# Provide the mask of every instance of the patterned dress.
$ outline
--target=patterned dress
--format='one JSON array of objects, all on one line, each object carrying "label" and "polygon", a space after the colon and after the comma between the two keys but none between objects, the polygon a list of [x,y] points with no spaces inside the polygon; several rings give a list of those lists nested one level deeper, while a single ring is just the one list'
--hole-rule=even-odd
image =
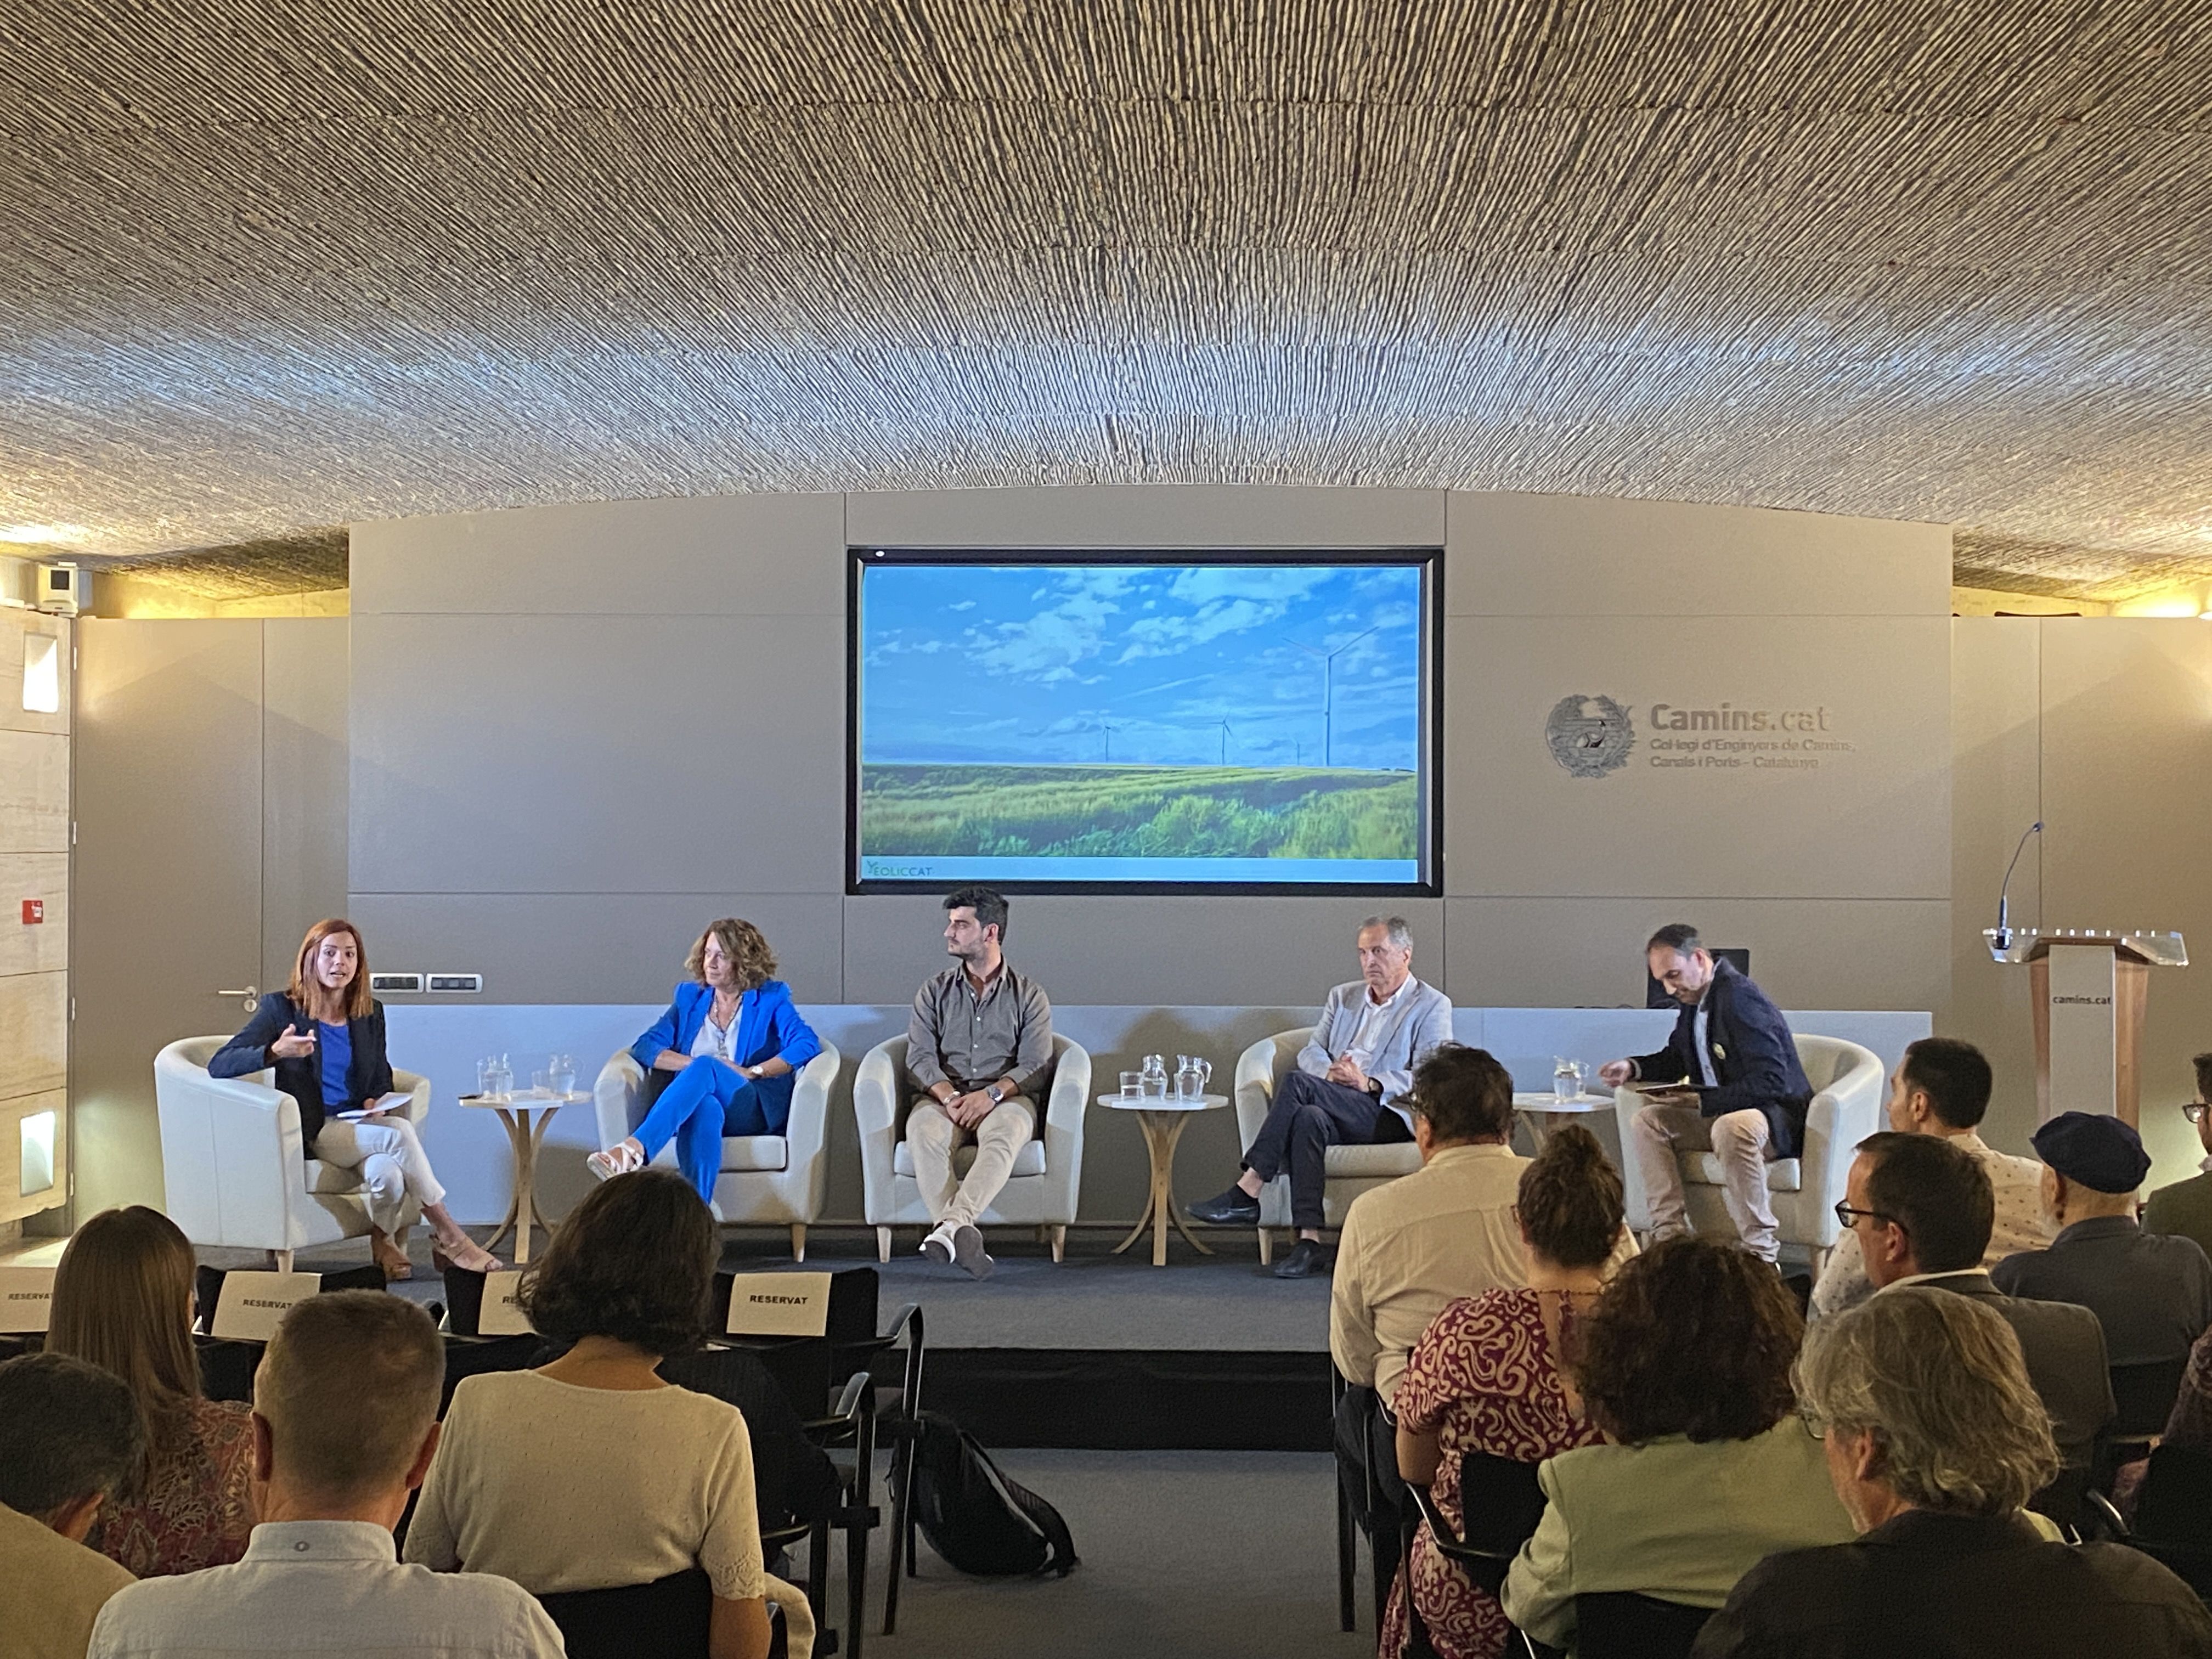
[{"label": "patterned dress", "polygon": [[155,1460],[138,1502],[105,1506],[87,1543],[140,1578],[185,1573],[237,1561],[244,1553],[253,1522],[249,1487],[253,1462],[250,1407],[242,1402],[200,1400],[190,1401],[184,1408],[183,1430],[167,1452]]},{"label": "patterned dress", "polygon": [[[1455,1528],[1463,1525],[1459,1468],[1462,1454],[1470,1449],[1528,1463],[1602,1440],[1599,1431],[1571,1414],[1545,1330],[1540,1293],[1524,1289],[1493,1289],[1447,1305],[1413,1350],[1393,1403],[1401,1425],[1438,1431],[1443,1459],[1430,1490],[1439,1510]],[[1413,1541],[1407,1576],[1432,1645],[1442,1659],[1494,1659],[1504,1651],[1509,1624],[1501,1607],[1437,1552],[1425,1522]],[[1401,1653],[1408,1633],[1402,1581],[1394,1590],[1377,1650],[1385,1659]],[[1572,1304],[1562,1302],[1562,1328],[1571,1322]]]}]

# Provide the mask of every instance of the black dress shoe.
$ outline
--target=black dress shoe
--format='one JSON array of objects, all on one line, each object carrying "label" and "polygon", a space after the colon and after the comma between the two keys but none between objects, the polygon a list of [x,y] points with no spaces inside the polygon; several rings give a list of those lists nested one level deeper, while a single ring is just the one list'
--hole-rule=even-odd
[{"label": "black dress shoe", "polygon": [[1241,1188],[1233,1187],[1214,1198],[1188,1206],[1186,1212],[1194,1218],[1206,1224],[1255,1226],[1258,1223],[1261,1206],[1258,1200],[1244,1193]]},{"label": "black dress shoe", "polygon": [[1297,1279],[1328,1273],[1331,1259],[1320,1243],[1313,1240],[1302,1239],[1297,1242],[1289,1255],[1276,1263],[1272,1269],[1273,1276],[1283,1279]]}]

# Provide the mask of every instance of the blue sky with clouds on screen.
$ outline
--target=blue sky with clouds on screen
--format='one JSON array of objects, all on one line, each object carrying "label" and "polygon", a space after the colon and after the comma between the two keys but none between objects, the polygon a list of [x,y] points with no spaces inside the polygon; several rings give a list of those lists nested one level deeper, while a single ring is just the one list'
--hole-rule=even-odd
[{"label": "blue sky with clouds on screen", "polygon": [[1322,758],[1322,664],[1298,646],[1332,652],[1362,635],[1335,659],[1334,761],[1337,766],[1418,769],[1420,571],[1406,566],[897,566],[866,567],[863,589],[863,760],[878,763],[1098,763],[1109,756],[1117,763],[1211,764],[1225,756],[1230,765],[1318,765]]}]

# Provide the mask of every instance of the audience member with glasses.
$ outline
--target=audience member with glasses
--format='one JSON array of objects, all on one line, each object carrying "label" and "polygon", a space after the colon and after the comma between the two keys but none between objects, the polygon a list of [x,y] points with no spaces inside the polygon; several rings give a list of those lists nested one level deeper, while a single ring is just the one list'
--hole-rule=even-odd
[{"label": "audience member with glasses", "polygon": [[2192,1238],[2212,1257],[2212,1051],[2195,1055],[2193,1062],[2197,1085],[2194,1097],[2179,1109],[2192,1126],[2206,1155],[2199,1166],[2203,1173],[2153,1191],[2142,1212],[2145,1231]]}]

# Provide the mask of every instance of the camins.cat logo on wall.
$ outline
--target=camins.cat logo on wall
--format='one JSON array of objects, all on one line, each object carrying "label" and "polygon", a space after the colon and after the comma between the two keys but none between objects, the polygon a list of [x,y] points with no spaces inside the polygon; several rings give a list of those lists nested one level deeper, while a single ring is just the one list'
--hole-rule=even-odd
[{"label": "camins.cat logo on wall", "polygon": [[1545,728],[1547,744],[1555,761],[1577,778],[1601,778],[1625,766],[1636,739],[1629,710],[1609,696],[1577,695],[1563,698],[1551,709]]}]

